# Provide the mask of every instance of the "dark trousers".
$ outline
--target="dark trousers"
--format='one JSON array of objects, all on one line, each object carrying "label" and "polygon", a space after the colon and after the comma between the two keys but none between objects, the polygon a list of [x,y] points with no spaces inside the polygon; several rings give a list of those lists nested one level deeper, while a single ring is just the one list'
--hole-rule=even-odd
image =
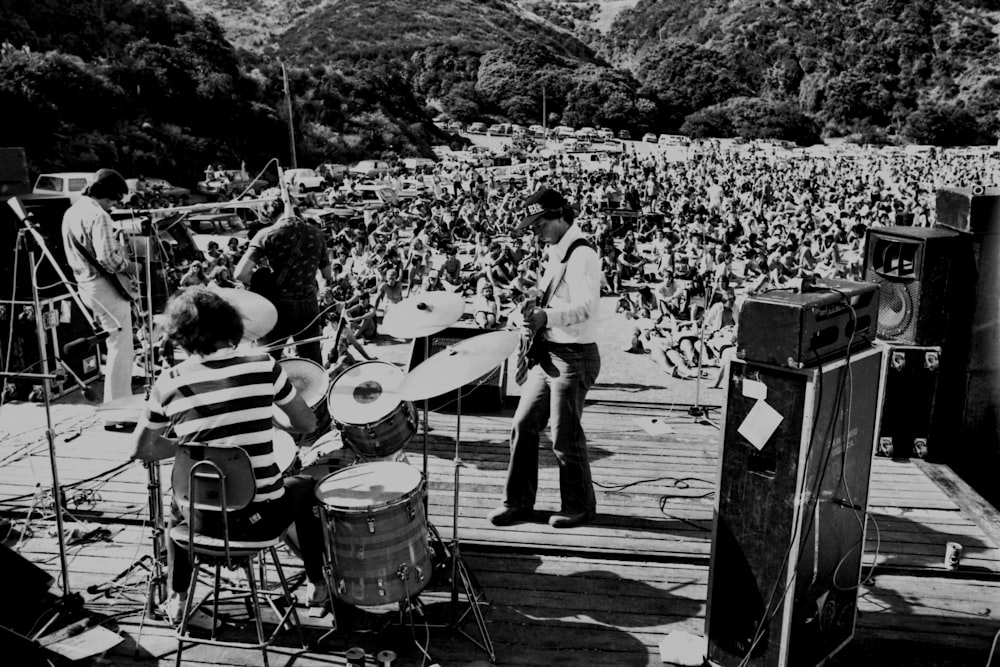
[{"label": "dark trousers", "polygon": [[538,483],[538,451],[541,431],[547,423],[551,425],[552,447],[559,469],[561,512],[572,514],[594,509],[596,505],[585,435],[581,421],[586,394],[597,378],[602,364],[597,344],[573,345],[546,344],[548,359],[530,369],[513,421],[510,439],[511,454],[506,482],[504,505],[515,508],[534,507]]},{"label": "dark trousers", "polygon": [[[229,513],[229,534],[231,540],[265,540],[280,536],[294,522],[299,542],[299,548],[307,576],[310,581],[317,583],[323,581],[323,536],[321,523],[313,511],[317,501],[314,493],[315,479],[304,475],[297,475],[284,478],[284,495],[280,499],[264,503],[253,503],[245,509]],[[173,540],[166,539],[168,569],[171,589],[176,592],[186,592],[190,584],[192,573],[192,564],[185,549],[180,548]],[[220,514],[213,512],[200,512],[194,517],[195,529],[204,534],[221,538],[223,534]],[[171,514],[168,530],[184,520],[180,509],[174,500],[171,504]]]},{"label": "dark trousers", "polygon": [[[290,337],[297,342],[318,337],[321,333],[322,323],[318,316],[320,311],[317,299],[313,298],[298,300],[277,299],[273,301],[277,311],[277,322],[274,328],[260,340],[265,345],[284,343]],[[318,340],[313,342],[296,345],[298,356],[315,362],[322,365],[321,344]],[[284,349],[279,349],[270,353],[276,360],[283,355]]]}]

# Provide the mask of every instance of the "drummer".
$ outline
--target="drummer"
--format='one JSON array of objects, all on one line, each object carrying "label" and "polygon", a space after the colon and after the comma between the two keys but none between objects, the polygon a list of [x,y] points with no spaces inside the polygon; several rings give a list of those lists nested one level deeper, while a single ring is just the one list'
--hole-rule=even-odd
[{"label": "drummer", "polygon": [[[283,369],[271,356],[237,348],[244,334],[240,313],[218,293],[194,286],[173,296],[166,308],[164,330],[189,356],[184,362],[163,372],[154,384],[146,408],[146,413],[136,430],[133,459],[156,461],[174,456],[178,444],[196,443],[212,447],[243,447],[252,457],[257,492],[248,508],[229,514],[229,533],[232,539],[263,540],[282,534],[294,520],[308,582],[309,606],[322,606],[329,598],[322,571],[323,536],[320,522],[313,513],[315,480],[306,476],[282,477],[274,458],[272,423],[275,406],[286,415],[294,432],[310,432],[316,428],[316,417],[297,392]],[[185,552],[169,539],[167,543],[169,579],[172,591],[162,610],[172,622],[179,622],[193,570]],[[222,538],[219,513],[205,511],[199,514],[201,532]],[[176,498],[171,504],[171,527],[181,522],[187,507],[180,507]],[[162,437],[170,431],[177,439],[173,440]]]}]

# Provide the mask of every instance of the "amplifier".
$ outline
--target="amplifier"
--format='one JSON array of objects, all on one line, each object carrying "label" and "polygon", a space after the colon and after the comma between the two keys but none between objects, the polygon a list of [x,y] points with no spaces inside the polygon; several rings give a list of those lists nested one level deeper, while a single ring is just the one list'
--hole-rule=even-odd
[{"label": "amplifier", "polygon": [[773,290],[746,298],[740,310],[737,337],[737,358],[749,361],[798,368],[817,364],[846,352],[849,347],[870,346],[875,339],[878,319],[879,292],[876,284],[832,279],[819,279],[807,291]]}]

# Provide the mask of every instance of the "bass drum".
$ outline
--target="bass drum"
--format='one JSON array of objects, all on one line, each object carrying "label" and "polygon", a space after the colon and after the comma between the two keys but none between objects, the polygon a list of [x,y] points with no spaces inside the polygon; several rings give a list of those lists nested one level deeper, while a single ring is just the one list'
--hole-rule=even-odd
[{"label": "bass drum", "polygon": [[432,572],[432,554],[424,508],[426,487],[421,473],[414,467],[399,463],[362,463],[331,474],[316,485],[316,496],[319,502],[327,563],[330,569],[329,591],[344,603],[360,606],[376,606],[408,599],[420,593],[428,585]]},{"label": "bass drum", "polygon": [[399,399],[397,391],[404,378],[404,372],[390,363],[379,361],[368,361],[354,365],[338,375],[331,385],[328,400],[329,413],[341,431],[345,444],[363,458],[379,458],[391,456],[403,448],[416,432],[417,418],[412,402]]}]

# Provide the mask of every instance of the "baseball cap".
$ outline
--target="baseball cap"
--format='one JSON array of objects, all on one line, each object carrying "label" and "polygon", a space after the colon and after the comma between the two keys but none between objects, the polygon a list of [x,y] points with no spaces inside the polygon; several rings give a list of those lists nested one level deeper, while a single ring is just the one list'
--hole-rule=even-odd
[{"label": "baseball cap", "polygon": [[542,187],[526,199],[524,203],[524,217],[512,231],[514,235],[522,233],[541,217],[547,216],[551,217],[551,213],[561,213],[562,209],[569,204],[560,193],[548,187]]}]

